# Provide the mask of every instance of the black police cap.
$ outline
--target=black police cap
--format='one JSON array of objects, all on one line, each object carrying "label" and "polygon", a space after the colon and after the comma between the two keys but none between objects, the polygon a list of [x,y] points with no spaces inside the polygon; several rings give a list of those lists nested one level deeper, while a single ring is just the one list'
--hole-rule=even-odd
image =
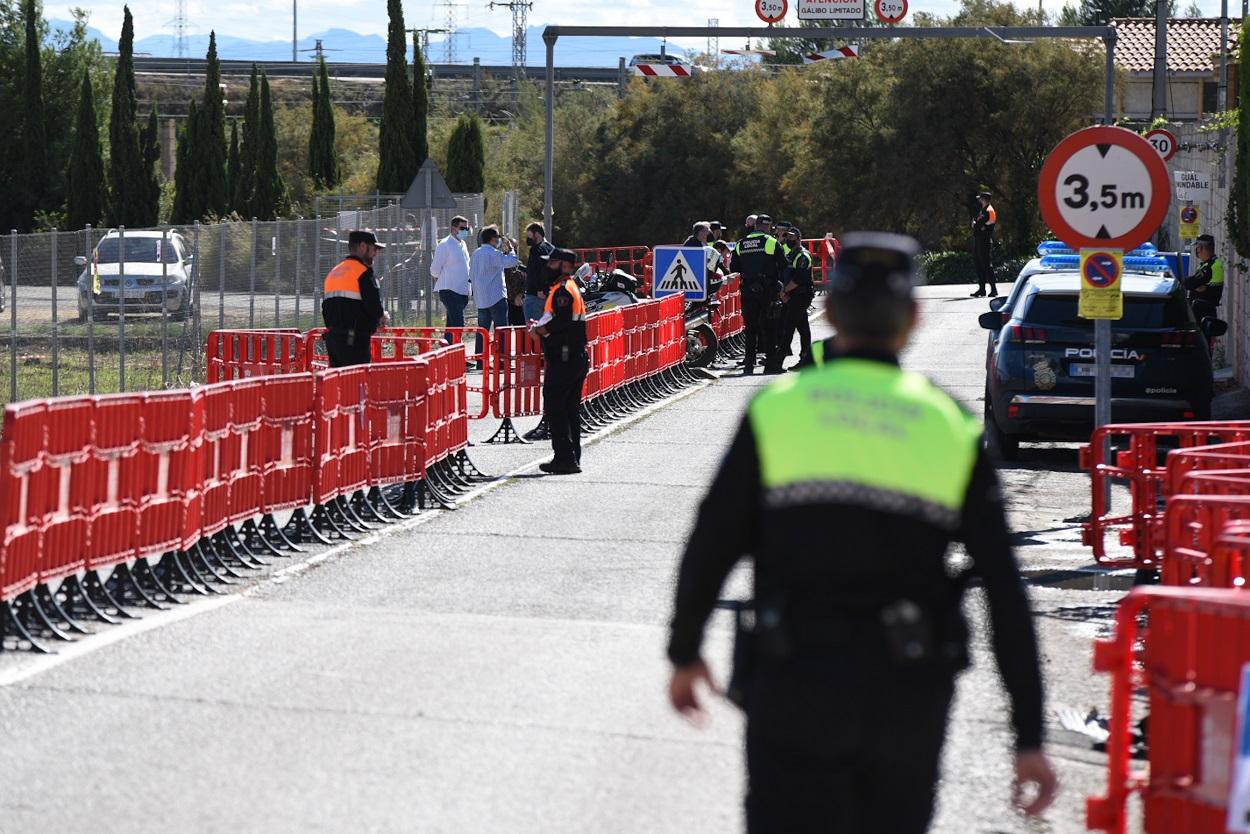
[{"label": "black police cap", "polygon": [[911,299],[915,273],[915,259],[920,250],[918,242],[908,236],[879,232],[851,232],[842,238],[842,249],[826,291],[835,294],[884,293],[902,299]]},{"label": "black police cap", "polygon": [[757,214],[756,217],[756,224],[767,224],[772,225],[772,220],[771,216],[764,214]]},{"label": "black police cap", "polygon": [[385,248],[385,244],[378,243],[377,239],[373,233],[369,231],[359,230],[354,230],[349,232],[348,240],[349,246],[355,246],[361,244],[369,244],[381,248]]},{"label": "black police cap", "polygon": [[542,259],[548,262],[565,262],[577,264],[577,255],[572,250],[557,248]]},{"label": "black police cap", "polygon": [[1208,234],[1204,234],[1196,237],[1196,242],[1204,244],[1212,248],[1213,250],[1215,243],[1214,236]]},{"label": "black police cap", "polygon": [[787,235],[793,234],[801,238],[802,236],[801,230],[795,225],[788,224],[786,230]]}]

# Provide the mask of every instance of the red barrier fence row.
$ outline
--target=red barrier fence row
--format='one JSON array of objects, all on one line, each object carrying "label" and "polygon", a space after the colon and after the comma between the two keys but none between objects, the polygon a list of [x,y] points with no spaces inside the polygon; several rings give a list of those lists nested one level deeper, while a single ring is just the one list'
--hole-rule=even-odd
[{"label": "red barrier fence row", "polygon": [[[1094,669],[1111,674],[1111,713],[1107,746],[1109,778],[1106,795],[1087,800],[1087,826],[1092,830],[1123,834],[1127,831],[1129,796],[1141,794],[1144,831],[1172,834],[1225,834],[1233,758],[1237,745],[1237,702],[1243,666],[1250,661],[1250,595],[1231,590],[1200,588],[1138,588],[1119,605],[1114,636],[1095,645]],[[1148,712],[1148,770],[1131,769],[1132,735],[1135,724],[1134,695],[1145,689]]]},{"label": "red barrier fence row", "polygon": [[[403,483],[421,486],[446,503],[434,479],[469,443],[464,347],[444,347],[405,361],[308,373],[273,374],[218,382],[190,390],[60,398],[7,405],[0,443],[0,613],[10,616],[9,603],[49,583],[190,550],[240,523],[252,524],[277,512],[327,504],[367,488]],[[291,347],[301,343],[284,333],[274,343]]]}]

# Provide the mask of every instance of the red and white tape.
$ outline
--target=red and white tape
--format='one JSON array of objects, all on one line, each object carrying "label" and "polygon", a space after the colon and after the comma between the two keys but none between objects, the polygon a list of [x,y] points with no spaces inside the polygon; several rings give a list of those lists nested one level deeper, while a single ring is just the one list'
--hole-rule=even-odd
[{"label": "red and white tape", "polygon": [[804,65],[827,60],[838,60],[846,58],[857,58],[859,55],[859,47],[850,45],[823,52],[806,54],[803,58]]}]

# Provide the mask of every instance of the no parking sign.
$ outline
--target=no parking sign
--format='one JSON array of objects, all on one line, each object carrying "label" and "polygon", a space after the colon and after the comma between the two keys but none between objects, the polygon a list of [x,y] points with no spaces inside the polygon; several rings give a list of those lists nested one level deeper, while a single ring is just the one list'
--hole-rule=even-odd
[{"label": "no parking sign", "polygon": [[1101,319],[1118,320],[1123,316],[1123,298],[1121,288],[1121,280],[1123,268],[1123,254],[1121,250],[1103,249],[1081,249],[1080,256],[1081,284],[1078,314],[1083,318],[1091,320]]}]

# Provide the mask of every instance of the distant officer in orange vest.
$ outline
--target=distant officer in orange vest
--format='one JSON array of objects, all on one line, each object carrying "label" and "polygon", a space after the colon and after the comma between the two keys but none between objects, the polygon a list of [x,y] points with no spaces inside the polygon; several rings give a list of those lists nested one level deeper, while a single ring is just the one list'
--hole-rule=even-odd
[{"label": "distant officer in orange vest", "polygon": [[989,284],[989,298],[997,297],[997,292],[992,261],[993,236],[997,221],[997,213],[991,202],[991,194],[987,191],[982,191],[977,194],[980,210],[972,223],[974,264],[979,287],[971,297],[986,297],[986,284]]},{"label": "distant officer in orange vest", "polygon": [[370,363],[370,339],[375,331],[389,322],[389,317],[382,307],[379,284],[372,270],[372,262],[383,245],[378,243],[373,233],[366,231],[351,231],[348,240],[348,256],[328,273],[325,279],[322,312],[327,332],[325,337],[331,368]]},{"label": "distant officer in orange vest", "polygon": [[[583,384],[588,374],[589,362],[587,353],[586,306],[572,272],[577,259],[575,253],[566,249],[556,249],[548,256],[546,276],[550,284],[542,317],[531,323],[531,330],[543,339],[545,369],[543,387],[544,415],[549,426],[554,460],[540,465],[541,470],[549,474],[576,474],[581,472],[581,430],[580,419]],[[551,267],[558,262],[560,269],[554,272]]]}]

